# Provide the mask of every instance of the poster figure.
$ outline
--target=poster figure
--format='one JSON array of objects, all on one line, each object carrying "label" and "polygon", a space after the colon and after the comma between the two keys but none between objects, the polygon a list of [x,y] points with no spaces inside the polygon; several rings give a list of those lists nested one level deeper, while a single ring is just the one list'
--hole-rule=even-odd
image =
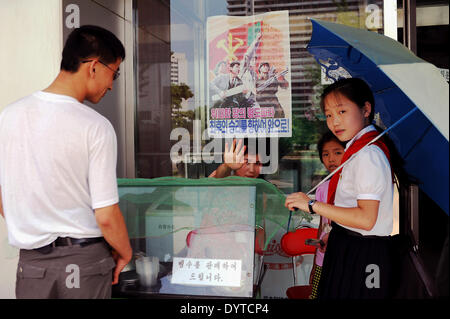
[{"label": "poster figure", "polygon": [[244,95],[247,91],[244,87],[241,77],[239,77],[240,71],[240,62],[234,61],[229,64],[229,73],[221,74],[214,78],[210,83],[210,91],[214,94],[212,97],[213,103],[213,108],[230,108],[242,106],[247,106],[247,100]]},{"label": "poster figure", "polygon": [[259,75],[256,88],[257,92],[257,100],[258,104],[262,107],[274,107],[275,114],[274,117],[277,118],[284,118],[285,114],[283,109],[277,97],[278,88],[287,89],[289,86],[289,84],[283,75],[287,73],[287,69],[279,73],[267,62],[262,62],[259,67]]},{"label": "poster figure", "polygon": [[275,11],[259,15],[242,17],[222,16],[209,17],[207,22],[208,62],[209,79],[208,84],[208,130],[209,136],[222,138],[239,137],[290,137],[292,133],[291,88],[290,55],[289,20],[287,11]]}]

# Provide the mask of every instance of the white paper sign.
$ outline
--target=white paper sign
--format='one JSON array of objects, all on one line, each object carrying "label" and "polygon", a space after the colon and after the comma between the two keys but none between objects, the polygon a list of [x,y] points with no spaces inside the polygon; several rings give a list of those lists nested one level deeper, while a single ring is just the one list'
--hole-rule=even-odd
[{"label": "white paper sign", "polygon": [[242,264],[241,260],[221,259],[181,258],[174,256],[173,261],[172,275],[171,284],[178,284],[200,285],[209,286],[241,287],[241,268]]}]

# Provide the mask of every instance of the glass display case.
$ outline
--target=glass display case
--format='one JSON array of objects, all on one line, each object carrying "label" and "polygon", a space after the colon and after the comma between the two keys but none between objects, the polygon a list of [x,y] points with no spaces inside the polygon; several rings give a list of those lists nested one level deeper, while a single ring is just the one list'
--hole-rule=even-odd
[{"label": "glass display case", "polygon": [[[177,297],[184,296],[213,297],[234,297],[247,298],[256,297],[258,289],[264,276],[264,251],[272,236],[282,227],[286,227],[290,213],[284,206],[285,196],[273,185],[261,179],[230,177],[223,179],[207,178],[195,180],[169,177],[154,179],[118,179],[120,206],[126,222],[133,250],[133,259],[121,273],[119,284],[113,288],[113,295],[134,297]],[[266,223],[270,219],[272,229],[266,229]]]}]

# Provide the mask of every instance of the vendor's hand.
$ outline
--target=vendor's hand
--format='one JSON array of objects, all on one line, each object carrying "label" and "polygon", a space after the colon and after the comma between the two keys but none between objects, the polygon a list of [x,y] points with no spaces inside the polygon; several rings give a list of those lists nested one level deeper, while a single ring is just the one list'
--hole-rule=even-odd
[{"label": "vendor's hand", "polygon": [[246,148],[247,147],[242,145],[244,140],[240,139],[237,145],[236,147],[236,140],[234,139],[232,144],[230,148],[228,143],[225,143],[224,160],[224,164],[228,166],[229,168],[233,170],[237,170],[241,168],[244,164],[244,153]]},{"label": "vendor's hand", "polygon": [[330,233],[326,233],[321,239],[324,243],[324,245],[319,247],[319,251],[323,253],[325,253],[327,245],[329,234]]},{"label": "vendor's hand", "polygon": [[285,208],[286,206],[289,210],[293,210],[296,208],[306,212],[309,212],[308,203],[310,199],[307,195],[301,192],[297,192],[299,193],[293,193],[287,196],[285,203]]}]

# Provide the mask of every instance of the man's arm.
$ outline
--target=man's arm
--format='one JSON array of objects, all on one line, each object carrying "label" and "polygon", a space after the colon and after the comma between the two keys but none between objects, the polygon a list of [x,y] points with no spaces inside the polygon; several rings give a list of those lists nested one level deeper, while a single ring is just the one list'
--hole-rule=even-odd
[{"label": "man's arm", "polygon": [[241,64],[241,69],[238,77],[242,79],[243,74],[248,70],[250,62],[254,57],[259,46],[261,42],[262,33],[260,31],[256,36],[255,40],[251,43],[243,57]]},{"label": "man's arm", "polygon": [[222,178],[226,177],[231,176],[232,169],[226,164],[224,163],[218,167],[216,171],[216,175],[214,177],[218,178]]},{"label": "man's arm", "polygon": [[212,94],[216,94],[219,95],[225,90],[229,80],[229,75],[227,74],[223,74],[219,75],[210,82],[210,86],[209,87]]},{"label": "man's arm", "polygon": [[119,275],[123,269],[130,261],[132,257],[132,250],[125,222],[119,207],[117,204],[106,207],[95,209],[95,214],[97,223],[105,239],[114,250],[113,255],[116,262],[116,267],[114,271],[113,284],[117,284]]},{"label": "man's arm", "polygon": [[285,75],[280,75],[277,79],[278,83],[281,88],[285,89],[289,87],[289,83],[288,82],[284,76]]}]

